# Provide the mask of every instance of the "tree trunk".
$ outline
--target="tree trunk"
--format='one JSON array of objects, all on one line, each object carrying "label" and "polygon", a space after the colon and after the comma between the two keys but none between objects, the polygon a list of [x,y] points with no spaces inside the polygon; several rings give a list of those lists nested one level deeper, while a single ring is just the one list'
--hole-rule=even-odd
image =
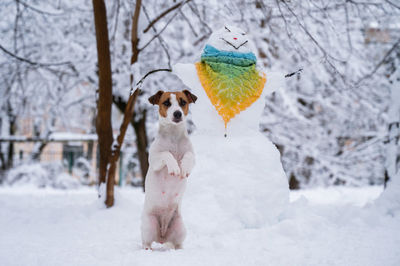
[{"label": "tree trunk", "polygon": [[1,170],[4,171],[6,170],[6,164],[4,156],[2,152],[2,150],[0,150],[0,156]]},{"label": "tree trunk", "polygon": [[[124,139],[125,135],[129,122],[132,118],[134,113],[134,107],[138,96],[141,90],[136,89],[132,95],[131,94],[129,98],[125,108],[123,120],[120,129],[116,142],[112,148],[109,167],[107,174],[107,192],[106,207],[112,207],[114,200],[114,190],[113,190],[115,179],[115,174],[118,160],[120,156],[120,152]],[[108,181],[112,180],[112,182]]]},{"label": "tree trunk", "polygon": [[[1,167],[0,169],[3,170],[5,170],[5,159],[3,154],[2,145],[0,142],[0,161]],[[2,132],[3,120],[0,116],[0,133]],[[1,171],[0,172],[0,185],[1,183]]]},{"label": "tree trunk", "polygon": [[148,145],[148,141],[146,127],[146,121],[147,111],[148,110],[144,109],[141,118],[137,121],[132,121],[134,128],[136,136],[137,147],[138,153],[138,157],[143,180],[143,190],[145,189],[144,185],[145,183],[145,179],[148,169],[149,166],[148,161],[148,153],[147,149]]},{"label": "tree trunk", "polygon": [[[138,158],[141,172],[143,180],[143,190],[144,188],[144,183],[145,177],[147,173],[149,165],[148,164],[148,152],[147,150],[148,146],[148,142],[146,126],[147,110],[143,109],[141,118],[137,121],[132,117],[130,122],[134,129],[136,137],[136,142],[138,154]],[[120,97],[113,97],[113,101],[117,108],[124,114],[126,106],[127,105],[125,101]]]},{"label": "tree trunk", "polygon": [[[105,203],[108,208],[114,205],[114,187],[116,166],[119,158],[120,152],[128,124],[132,119],[135,102],[141,90],[137,89],[130,96],[126,104],[123,121],[121,125],[119,134],[116,142],[112,148],[113,140],[111,117],[111,110],[113,98],[112,93],[111,65],[107,24],[106,8],[103,0],[93,0],[96,34],[97,49],[99,69],[99,89],[97,107],[97,112],[96,129],[98,137],[100,155],[99,178],[99,183],[107,182],[106,191],[106,198]],[[132,48],[133,54],[131,60],[132,65],[137,59],[137,55],[139,51],[137,47],[138,40],[137,35],[138,20],[141,6],[141,1],[137,0],[132,25],[132,44],[136,45]],[[131,89],[132,87],[133,76],[131,73]]]},{"label": "tree trunk", "polygon": [[391,88],[391,98],[389,106],[388,117],[388,142],[386,145],[385,178],[385,188],[388,181],[392,179],[397,173],[398,150],[400,130],[400,89],[395,83]]},{"label": "tree trunk", "polygon": [[86,156],[85,156],[88,161],[92,161],[93,155],[94,142],[92,141],[88,141],[87,152],[86,151]]},{"label": "tree trunk", "polygon": [[41,143],[37,145],[35,144],[34,150],[31,156],[32,161],[39,161],[40,159],[40,155],[41,157],[42,152],[46,146],[47,144],[47,142],[46,141],[42,141]]},{"label": "tree trunk", "polygon": [[[89,141],[88,143],[88,147],[86,155],[86,159],[89,161],[92,161],[93,157],[94,143],[94,141]],[[94,130],[96,126],[96,120],[94,115],[93,118],[91,122],[91,127],[90,132],[91,134],[94,133]],[[94,109],[94,113],[96,112]]]},{"label": "tree trunk", "polygon": [[[14,145],[14,142],[10,140],[8,149],[7,162],[6,169],[11,169],[13,166]],[[16,129],[16,121],[15,117],[11,114],[9,116],[10,121],[9,128],[9,135],[11,136],[15,135]]]},{"label": "tree trunk", "polygon": [[[97,105],[96,130],[98,137],[98,144],[100,156],[99,163],[99,185],[106,182],[106,178],[109,161],[111,153],[111,147],[113,140],[113,136],[111,120],[112,92],[111,59],[110,58],[109,43],[106,8],[103,0],[93,0],[94,22],[95,20],[96,39],[97,47],[99,83]],[[112,205],[112,200],[108,203]],[[108,180],[109,182],[113,182],[113,180]],[[109,192],[107,189],[107,195]]]}]

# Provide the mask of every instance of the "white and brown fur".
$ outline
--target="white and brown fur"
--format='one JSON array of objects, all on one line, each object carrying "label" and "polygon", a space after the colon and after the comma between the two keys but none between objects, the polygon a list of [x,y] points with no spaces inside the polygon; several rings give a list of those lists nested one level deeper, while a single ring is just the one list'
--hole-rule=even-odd
[{"label": "white and brown fur", "polygon": [[143,248],[150,249],[153,242],[164,243],[168,243],[177,249],[181,248],[186,235],[186,230],[183,223],[181,213],[181,204],[182,198],[186,185],[187,178],[190,174],[195,164],[195,158],[192,146],[188,136],[185,119],[189,110],[189,104],[195,102],[197,97],[186,90],[179,92],[167,92],[159,91],[148,99],[151,104],[159,106],[159,127],[158,134],[151,146],[149,152],[149,169],[146,176],[145,187],[145,202],[142,217],[142,240]]}]

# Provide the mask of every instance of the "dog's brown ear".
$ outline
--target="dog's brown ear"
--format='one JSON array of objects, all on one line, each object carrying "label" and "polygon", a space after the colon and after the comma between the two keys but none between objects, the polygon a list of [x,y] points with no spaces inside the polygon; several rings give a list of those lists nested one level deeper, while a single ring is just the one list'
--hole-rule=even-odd
[{"label": "dog's brown ear", "polygon": [[189,91],[187,90],[183,90],[184,95],[185,94],[189,101],[189,103],[195,103],[197,99],[197,96],[193,94]]},{"label": "dog's brown ear", "polygon": [[154,105],[158,104],[161,97],[164,92],[164,91],[161,90],[159,91],[155,94],[152,96],[148,98],[149,102]]}]

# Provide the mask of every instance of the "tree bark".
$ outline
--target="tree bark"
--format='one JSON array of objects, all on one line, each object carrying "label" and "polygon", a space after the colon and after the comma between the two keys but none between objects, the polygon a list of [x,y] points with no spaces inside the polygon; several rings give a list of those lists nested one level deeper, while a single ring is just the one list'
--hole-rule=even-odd
[{"label": "tree bark", "polygon": [[43,151],[47,144],[48,143],[44,141],[42,142],[41,142],[37,147],[35,143],[35,149],[31,156],[32,161],[39,161],[40,159],[40,157]]},{"label": "tree bark", "polygon": [[[134,13],[132,19],[131,41],[132,54],[131,59],[131,65],[132,65],[137,62],[139,53],[138,45],[139,41],[138,32],[138,26],[140,13],[141,7],[141,0],[136,0],[136,3]],[[131,86],[133,86],[133,75],[131,72]]]},{"label": "tree bark", "polygon": [[[6,164],[3,153],[2,154],[2,150],[0,150],[0,156],[1,170],[4,171],[6,170]],[[1,177],[1,173],[0,175]]]},{"label": "tree bark", "polygon": [[[134,113],[134,106],[140,91],[138,88],[129,98],[126,104],[123,121],[120,128],[120,132],[117,138],[117,141],[112,148],[113,139],[111,119],[111,108],[113,99],[112,94],[112,80],[108,33],[106,8],[103,0],[93,0],[96,34],[97,49],[99,69],[99,89],[97,107],[97,112],[96,129],[98,137],[100,155],[99,178],[99,183],[106,183],[106,196],[105,205],[110,208],[114,203],[114,188],[116,167],[119,157],[121,148],[129,122],[131,121]],[[141,5],[141,1],[137,0],[132,25],[132,49],[133,53],[131,59],[131,64],[136,63],[139,50],[137,47],[138,41],[137,28]],[[133,76],[132,72],[130,76],[131,82],[131,90],[133,87]]]},{"label": "tree bark", "polygon": [[[394,84],[391,88],[391,96],[388,113],[388,140],[386,144],[386,149],[385,172],[385,178],[384,182],[385,188],[388,181],[395,177],[398,171],[398,149],[400,134],[400,88]],[[399,75],[400,77],[400,70]]]},{"label": "tree bark", "polygon": [[109,207],[113,206],[114,202],[114,186],[116,169],[118,160],[120,155],[120,151],[124,140],[125,135],[129,122],[132,118],[134,113],[134,107],[140,90],[136,89],[134,93],[130,96],[127,102],[122,123],[120,127],[120,132],[117,138],[116,144],[112,147],[112,151],[110,159],[110,166],[107,173],[107,195],[105,205]]},{"label": "tree bark", "polygon": [[[148,162],[148,152],[147,150],[148,146],[148,142],[146,126],[147,109],[143,109],[141,118],[136,122],[133,116],[130,122],[134,129],[136,137],[136,142],[138,154],[138,158],[141,172],[143,180],[143,190],[144,186],[145,177],[147,173],[149,165]],[[124,113],[127,105],[125,101],[120,97],[113,97],[113,101],[116,106],[120,111],[120,112]]]},{"label": "tree bark", "polygon": [[148,140],[147,136],[146,123],[147,110],[145,108],[142,112],[142,114],[141,118],[137,121],[132,121],[136,136],[136,141],[138,153],[138,157],[143,181],[143,190],[145,190],[145,179],[148,169],[149,166],[148,161],[148,153],[147,149],[148,145]]},{"label": "tree bark", "polygon": [[6,169],[11,169],[13,166],[13,161],[14,147],[14,143],[12,140],[9,144],[7,158],[7,162]]},{"label": "tree bark", "polygon": [[[146,120],[146,109],[142,110],[141,118],[137,121],[131,120],[131,124],[134,126],[137,142],[137,147],[140,166],[143,179],[143,189],[145,177],[147,173],[148,167],[148,158],[147,145],[148,145],[146,128],[145,124]],[[138,47],[139,42],[138,29],[138,25],[141,7],[141,0],[137,0],[134,13],[132,18],[131,41],[132,54],[131,59],[131,65],[135,64],[138,60],[138,58],[140,51]],[[131,89],[134,85],[134,78],[133,73],[130,74]]]},{"label": "tree bark", "polygon": [[99,185],[106,182],[106,178],[109,161],[111,153],[111,146],[113,141],[113,137],[111,119],[112,93],[112,85],[111,62],[110,58],[107,16],[105,4],[103,0],[93,0],[93,6],[97,48],[99,85],[98,92],[96,126],[96,130],[98,137],[98,143],[100,156],[99,163]]},{"label": "tree bark", "polygon": [[[16,118],[13,112],[10,101],[9,103],[8,101],[8,107],[9,127],[9,136],[11,136],[15,135],[16,129]],[[13,166],[14,145],[14,142],[10,140],[8,149],[7,162],[6,169],[11,169]]]}]

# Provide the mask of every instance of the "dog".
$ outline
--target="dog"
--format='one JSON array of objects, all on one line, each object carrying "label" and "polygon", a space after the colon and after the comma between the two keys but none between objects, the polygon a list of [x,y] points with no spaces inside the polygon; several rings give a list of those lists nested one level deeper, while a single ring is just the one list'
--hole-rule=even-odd
[{"label": "dog", "polygon": [[158,134],[149,149],[149,169],[145,181],[145,201],[142,216],[142,224],[141,228],[143,249],[150,249],[153,242],[169,244],[176,249],[181,249],[186,233],[181,214],[181,204],[186,185],[187,179],[193,169],[195,162],[195,158],[192,145],[189,139],[185,121],[189,110],[189,104],[196,102],[197,97],[187,90],[176,92],[169,92],[159,91],[148,99],[151,104],[159,106],[159,127]]}]

